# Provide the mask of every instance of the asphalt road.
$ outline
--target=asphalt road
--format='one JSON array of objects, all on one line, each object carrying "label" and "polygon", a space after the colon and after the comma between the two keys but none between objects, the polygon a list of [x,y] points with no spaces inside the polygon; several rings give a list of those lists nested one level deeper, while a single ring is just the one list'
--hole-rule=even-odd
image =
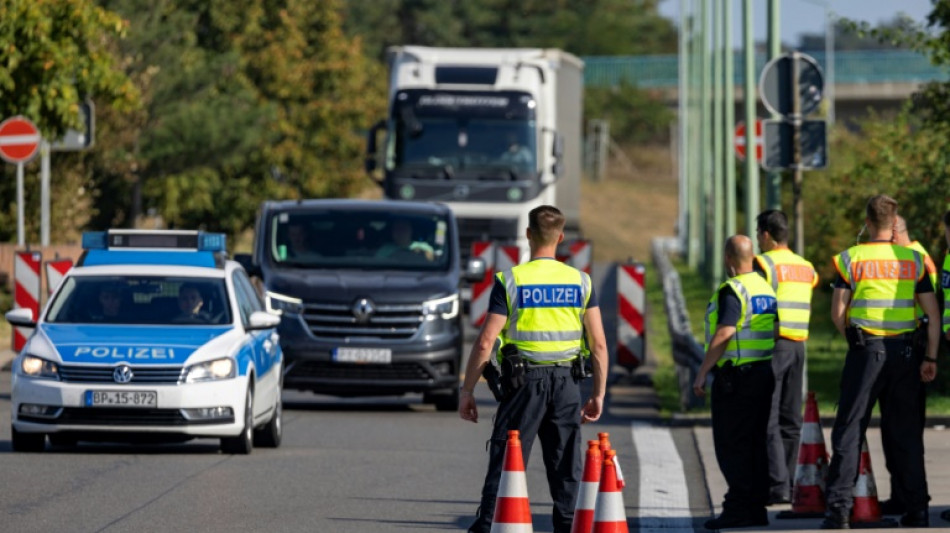
[{"label": "asphalt road", "polygon": [[[10,374],[0,372],[0,531],[110,531],[293,531],[352,532],[457,531],[466,528],[476,508],[487,461],[485,446],[495,405],[484,385],[478,386],[480,424],[463,423],[455,413],[441,413],[422,403],[420,397],[345,400],[290,391],[285,392],[284,441],[279,449],[257,449],[249,456],[221,455],[216,440],[198,440],[176,445],[142,445],[82,444],[74,448],[48,448],[44,454],[12,453],[10,443]],[[609,431],[629,479],[636,480],[639,472],[633,441],[630,413],[642,406],[617,391],[619,386],[611,389],[607,413],[601,423],[584,426],[584,439],[595,439],[597,431]],[[551,531],[550,500],[541,463],[538,456],[528,466],[528,482],[535,532]],[[683,430],[674,437],[693,484],[704,487],[689,496],[701,514],[706,494],[689,430]],[[638,483],[631,482],[624,491],[629,516],[637,515]],[[611,297],[609,284],[600,291],[606,313]],[[595,271],[595,279],[609,279]]]}]

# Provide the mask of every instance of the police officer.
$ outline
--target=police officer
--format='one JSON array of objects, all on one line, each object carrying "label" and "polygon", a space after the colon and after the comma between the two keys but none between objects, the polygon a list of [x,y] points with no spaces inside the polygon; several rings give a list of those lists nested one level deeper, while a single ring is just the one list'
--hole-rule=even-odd
[{"label": "police officer", "polygon": [[[920,253],[924,263],[925,270],[932,284],[936,289],[937,283],[937,272],[931,257],[924,247],[916,240],[910,240],[905,219],[898,215],[895,219],[895,223],[893,231],[893,243],[910,248]],[[915,308],[915,314],[917,321],[917,329],[914,334],[913,355],[918,365],[923,362],[923,358],[926,354],[926,330],[929,319],[918,304]],[[880,502],[880,507],[882,514],[900,515],[906,511],[902,498],[899,482],[892,474],[890,483],[891,491],[891,498]],[[885,458],[885,465],[889,473],[893,473],[893,450],[900,446],[900,441],[886,438],[882,436],[882,446]],[[926,409],[926,389],[922,385],[919,389],[918,403],[921,414],[921,422],[920,431],[924,430]],[[887,410],[886,398],[882,397],[879,401],[882,417]],[[900,439],[900,435],[888,435]]]},{"label": "police officer", "polygon": [[[599,307],[588,275],[554,259],[557,246],[563,239],[564,216],[557,208],[544,205],[531,210],[526,234],[530,245],[531,261],[497,274],[490,298],[488,314],[472,349],[460,393],[459,414],[463,420],[478,422],[478,412],[473,391],[490,357],[496,338],[501,337],[503,353],[515,348],[524,365],[523,384],[515,390],[510,386],[496,413],[490,442],[488,471],[484,482],[478,516],[468,531],[478,533],[490,531],[506,446],[507,430],[519,430],[526,463],[535,437],[539,437],[554,507],[553,514],[554,531],[567,533],[571,530],[577,489],[581,476],[581,423],[596,421],[601,415],[606,385],[607,359],[606,345]],[[591,350],[593,382],[589,398],[582,405],[579,385],[580,377],[573,368],[582,350],[582,334],[584,330]]]},{"label": "police officer", "polygon": [[775,383],[768,426],[768,450],[770,483],[769,504],[789,503],[797,459],[802,421],[802,397],[805,343],[808,337],[812,292],[819,278],[812,264],[788,248],[789,229],[787,216],[779,210],[766,210],[757,216],[757,239],[759,247],[764,253],[756,257],[755,269],[762,274],[776,293],[778,303],[779,337],[776,341],[772,362]]},{"label": "police officer", "polygon": [[769,525],[766,509],[769,487],[768,460],[766,448],[767,431],[774,381],[771,360],[778,328],[776,295],[771,286],[753,270],[754,253],[751,238],[736,234],[728,239],[725,246],[725,262],[730,278],[720,286],[709,302],[706,313],[706,353],[692,388],[698,396],[704,396],[707,374],[716,367],[712,388],[712,429],[717,460],[728,486],[720,517],[704,522],[707,529],[737,528]]},{"label": "police officer", "polygon": [[[877,195],[867,201],[865,222],[871,241],[854,246],[833,258],[838,275],[834,285],[831,313],[835,326],[848,339],[849,347],[842,372],[838,408],[831,436],[833,455],[827,480],[827,512],[821,525],[823,529],[849,529],[854,484],[857,477],[862,443],[874,402],[881,397],[887,407],[881,418],[882,439],[899,439],[901,445],[892,451],[893,474],[906,510],[900,524],[910,527],[926,527],[930,524],[927,512],[928,493],[924,463],[919,390],[922,382],[932,381],[936,374],[937,343],[939,339],[938,310],[931,281],[927,276],[921,255],[917,251],[891,243],[899,203],[887,195]],[[919,364],[912,356],[912,336],[916,327],[915,298],[929,318],[927,354]]]}]

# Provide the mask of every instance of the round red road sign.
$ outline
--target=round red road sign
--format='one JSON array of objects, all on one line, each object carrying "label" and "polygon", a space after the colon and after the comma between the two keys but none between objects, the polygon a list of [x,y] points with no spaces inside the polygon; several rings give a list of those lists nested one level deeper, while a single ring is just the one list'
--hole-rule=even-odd
[{"label": "round red road sign", "polygon": [[36,155],[41,141],[41,137],[37,128],[29,119],[21,116],[17,116],[6,119],[0,124],[0,158],[11,163],[20,163],[28,161]]}]

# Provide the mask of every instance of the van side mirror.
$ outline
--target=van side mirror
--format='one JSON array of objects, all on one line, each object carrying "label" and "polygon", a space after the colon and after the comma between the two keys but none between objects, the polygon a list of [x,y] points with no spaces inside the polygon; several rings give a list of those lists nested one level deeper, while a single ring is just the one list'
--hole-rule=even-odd
[{"label": "van side mirror", "polygon": [[253,264],[252,256],[249,254],[235,254],[234,259],[237,262],[243,267],[249,276],[254,276],[261,277],[261,270],[258,265]]},{"label": "van side mirror", "polygon": [[486,274],[487,266],[485,260],[480,257],[473,257],[468,260],[464,275],[464,279],[469,282],[475,283],[484,280]]},{"label": "van side mirror", "polygon": [[377,139],[379,131],[386,127],[386,120],[380,120],[370,129],[367,135],[367,146],[364,164],[367,175],[379,184],[383,184],[373,174],[377,167]]}]

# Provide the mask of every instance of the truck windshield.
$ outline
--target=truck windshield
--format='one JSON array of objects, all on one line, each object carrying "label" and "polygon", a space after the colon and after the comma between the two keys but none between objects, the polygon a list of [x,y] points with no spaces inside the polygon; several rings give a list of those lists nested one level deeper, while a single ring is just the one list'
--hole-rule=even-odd
[{"label": "truck windshield", "polygon": [[[444,117],[414,117],[411,123],[398,118],[395,139],[395,168],[412,169],[421,178],[437,177],[444,178],[464,177],[472,171],[484,173],[485,169],[497,171],[502,179],[521,179],[537,172],[537,144],[534,132],[535,124],[533,120],[511,120],[487,118],[476,119]],[[441,175],[428,176],[433,172]]]},{"label": "truck windshield", "polygon": [[228,303],[225,281],[219,278],[144,276],[72,276],[67,278],[52,305],[47,317],[48,323],[133,324],[158,325],[219,325],[231,323],[231,312]]},{"label": "truck windshield", "polygon": [[284,212],[275,214],[270,221],[269,248],[272,259],[279,265],[307,268],[349,268],[445,271],[449,266],[451,251],[448,221],[441,215],[364,211],[320,210]]}]

